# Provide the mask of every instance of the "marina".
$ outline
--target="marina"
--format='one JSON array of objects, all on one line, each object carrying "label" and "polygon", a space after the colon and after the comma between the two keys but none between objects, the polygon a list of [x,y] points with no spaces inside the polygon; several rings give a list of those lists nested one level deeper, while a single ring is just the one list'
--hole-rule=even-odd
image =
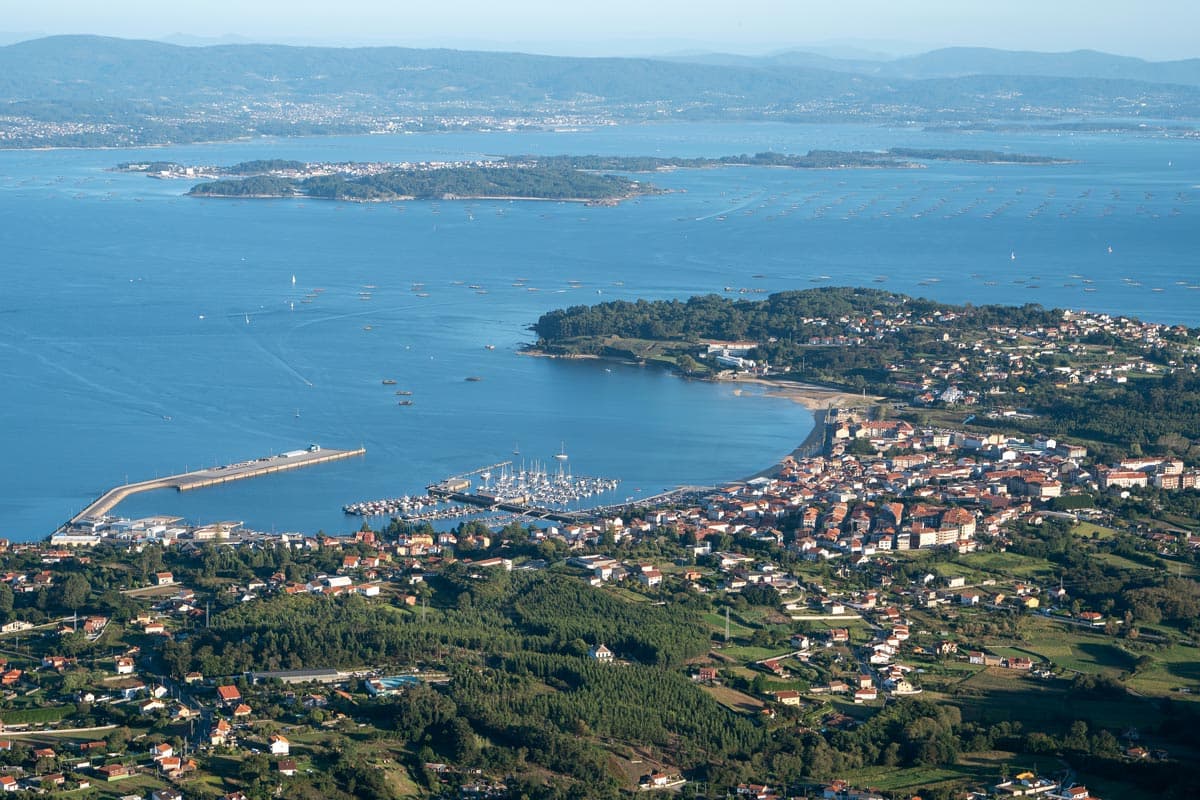
[{"label": "marina", "polygon": [[575,521],[593,512],[569,508],[580,501],[610,493],[620,485],[619,479],[572,475],[567,463],[569,459],[564,448],[552,457],[558,466],[552,470],[537,460],[514,469],[514,461],[505,461],[449,477],[428,487],[426,495],[379,499],[343,505],[344,514],[364,517],[387,516],[410,522],[447,520],[492,511],[502,511],[517,515],[562,521]]}]

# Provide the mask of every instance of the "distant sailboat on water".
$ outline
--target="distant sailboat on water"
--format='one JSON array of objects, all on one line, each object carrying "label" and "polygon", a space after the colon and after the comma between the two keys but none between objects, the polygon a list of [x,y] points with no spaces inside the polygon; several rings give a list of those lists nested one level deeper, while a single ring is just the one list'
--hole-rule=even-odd
[{"label": "distant sailboat on water", "polygon": [[1015,261],[1016,259],[1015,251],[1011,251],[1010,254],[1010,260]]},{"label": "distant sailboat on water", "polygon": [[296,276],[293,274],[291,277],[291,283],[294,287],[296,284]]}]

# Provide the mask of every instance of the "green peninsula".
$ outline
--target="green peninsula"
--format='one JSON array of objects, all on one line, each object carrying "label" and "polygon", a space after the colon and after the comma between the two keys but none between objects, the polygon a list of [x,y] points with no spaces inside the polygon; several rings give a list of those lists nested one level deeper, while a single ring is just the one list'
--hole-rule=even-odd
[{"label": "green peninsula", "polygon": [[762,300],[731,299],[715,294],[684,301],[612,302],[553,311],[536,321],[537,348],[553,355],[598,355],[664,363],[688,375],[732,377],[745,374],[827,384],[886,397],[923,423],[959,424],[966,416],[973,425],[1073,437],[1100,449],[1167,454],[1200,461],[1200,354],[1197,330],[1108,315],[1027,305],[956,306],[874,289],[825,287],[774,294]]}]

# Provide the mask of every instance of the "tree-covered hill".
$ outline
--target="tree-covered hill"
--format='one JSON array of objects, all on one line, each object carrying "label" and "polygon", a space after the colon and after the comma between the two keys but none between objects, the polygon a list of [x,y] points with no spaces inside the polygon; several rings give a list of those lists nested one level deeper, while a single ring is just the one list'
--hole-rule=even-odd
[{"label": "tree-covered hill", "polygon": [[[1082,314],[1039,306],[951,305],[874,289],[827,287],[774,294],[761,301],[709,295],[682,301],[620,301],[556,310],[543,315],[533,327],[540,348],[554,354],[628,355],[626,340],[662,342],[688,372],[715,372],[720,366],[704,359],[700,340],[752,340],[758,344],[751,357],[768,363],[789,378],[818,381],[934,407],[945,405],[940,393],[953,386],[953,404],[967,400],[978,423],[1072,437],[1100,444],[1200,459],[1200,380],[1196,331],[1123,318]],[[989,418],[985,412],[1019,409],[1026,413]]]},{"label": "tree-covered hill", "polygon": [[434,169],[402,169],[361,177],[334,174],[298,179],[268,175],[253,175],[247,178],[222,180],[195,185],[189,192],[194,197],[309,197],[336,200],[446,199],[492,197],[559,200],[616,200],[652,190],[626,178],[566,168],[536,166],[520,167],[463,166]]}]

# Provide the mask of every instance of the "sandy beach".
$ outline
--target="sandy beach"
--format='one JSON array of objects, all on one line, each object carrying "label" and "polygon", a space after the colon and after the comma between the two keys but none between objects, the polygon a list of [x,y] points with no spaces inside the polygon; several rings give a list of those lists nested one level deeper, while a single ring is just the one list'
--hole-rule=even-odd
[{"label": "sandy beach", "polygon": [[738,377],[718,380],[723,383],[751,385],[765,387],[767,396],[786,398],[803,405],[811,411],[824,411],[832,407],[860,407],[880,402],[880,398],[870,395],[866,396],[828,387],[786,380],[757,378]]},{"label": "sandy beach", "polygon": [[[766,388],[765,395],[785,398],[802,405],[812,412],[814,424],[809,434],[791,453],[789,457],[798,458],[810,456],[825,442],[826,417],[830,408],[841,407],[854,408],[874,404],[882,399],[874,396],[855,394],[828,387],[785,380],[737,377],[720,380],[725,383],[748,384]],[[773,477],[779,473],[782,464],[781,460],[743,479],[748,480],[760,477]]]}]

